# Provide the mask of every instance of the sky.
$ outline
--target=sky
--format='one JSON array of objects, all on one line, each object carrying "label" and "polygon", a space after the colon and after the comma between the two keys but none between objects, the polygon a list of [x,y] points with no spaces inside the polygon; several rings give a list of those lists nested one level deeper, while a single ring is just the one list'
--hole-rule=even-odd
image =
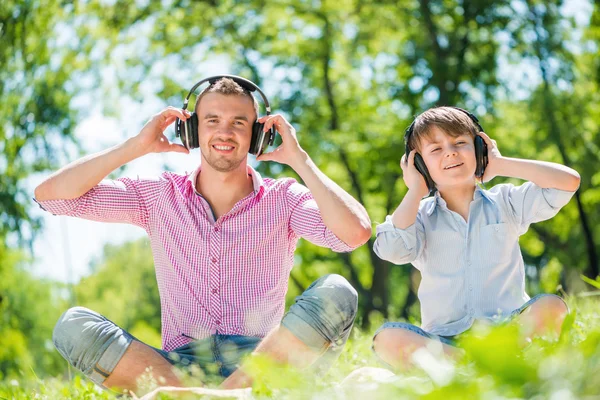
[{"label": "sky", "polygon": [[[32,201],[31,212],[35,215],[42,216],[44,228],[38,235],[33,246],[35,258],[31,271],[37,276],[59,281],[75,283],[90,273],[90,264],[92,260],[100,258],[105,243],[119,244],[145,236],[145,230],[131,225],[99,223],[75,218],[54,216],[41,210]],[[146,121],[168,104],[150,94],[156,88],[151,82],[140,86],[140,90],[148,93],[143,102],[134,102],[127,96],[118,97],[117,109],[124,110],[119,118],[105,116],[98,107],[90,107],[93,111],[87,114],[78,124],[75,131],[75,139],[81,143],[85,154],[97,152],[118,144],[138,133]],[[120,176],[156,176],[165,170],[166,165],[169,170],[179,173],[192,172],[200,163],[200,152],[196,149],[188,155],[180,153],[160,154],[151,154],[130,162]],[[182,102],[189,89],[197,81],[206,77],[230,71],[227,59],[217,58],[209,62],[198,60],[199,67],[194,76],[179,76],[178,82],[182,82],[181,98]],[[588,23],[591,12],[591,4],[584,0],[570,0],[565,3],[564,10],[565,14],[574,15],[581,26]],[[500,62],[501,71],[509,80],[522,81],[522,72],[535,71],[535,66],[513,66]],[[51,172],[31,176],[26,184],[31,193],[37,184],[41,183]],[[86,105],[94,105],[93,92],[79,96],[78,101]],[[108,70],[102,85],[116,85],[113,74]],[[174,127],[170,126],[165,133],[170,139],[175,140]],[[277,89],[270,85],[262,88],[268,95]],[[157,65],[157,74],[161,74],[168,65]],[[73,153],[69,162],[78,157]],[[189,86],[183,87],[185,81],[189,81]],[[249,156],[250,163],[254,163],[253,157]],[[178,107],[182,104],[169,104]],[[276,105],[272,104],[276,113]],[[267,73],[263,76],[271,76]]]}]

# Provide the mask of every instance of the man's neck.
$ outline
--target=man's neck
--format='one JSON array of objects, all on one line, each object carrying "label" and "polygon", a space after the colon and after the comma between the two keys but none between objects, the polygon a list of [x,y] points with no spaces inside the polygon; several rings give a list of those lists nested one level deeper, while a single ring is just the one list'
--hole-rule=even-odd
[{"label": "man's neck", "polygon": [[440,189],[440,195],[445,201],[448,209],[461,215],[466,222],[468,219],[469,207],[474,197],[475,187],[474,185],[468,185],[466,186],[458,186]]},{"label": "man's neck", "polygon": [[226,172],[217,171],[205,162],[196,178],[195,186],[197,191],[208,201],[217,219],[222,215],[228,212],[237,202],[250,194],[254,190],[252,177],[248,174],[246,163],[242,163],[239,167],[234,170]]}]

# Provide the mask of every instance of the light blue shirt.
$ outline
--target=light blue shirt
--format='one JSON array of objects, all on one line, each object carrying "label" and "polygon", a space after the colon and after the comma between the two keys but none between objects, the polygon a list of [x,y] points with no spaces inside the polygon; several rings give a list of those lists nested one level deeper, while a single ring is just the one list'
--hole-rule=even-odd
[{"label": "light blue shirt", "polygon": [[488,191],[477,188],[470,206],[467,223],[459,214],[448,209],[445,201],[439,194],[421,201],[415,223],[404,230],[393,226],[391,216],[387,216],[385,222],[377,226],[377,236],[374,246],[375,253],[381,258],[396,264],[412,263],[421,273],[421,281],[418,292],[421,307],[422,329],[430,333],[445,336],[456,335],[468,329],[476,319],[500,320],[529,300],[525,287],[524,263],[518,241],[532,223],[550,219],[570,200],[574,193],[555,189],[543,189],[529,181],[517,187],[511,184],[499,184]]}]

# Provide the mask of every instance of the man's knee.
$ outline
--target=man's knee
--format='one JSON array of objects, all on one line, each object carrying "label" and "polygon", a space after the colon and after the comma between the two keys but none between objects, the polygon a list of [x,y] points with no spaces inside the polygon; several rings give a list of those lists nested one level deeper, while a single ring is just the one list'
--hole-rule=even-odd
[{"label": "man's knee", "polygon": [[336,320],[339,319],[339,323],[346,326],[354,321],[357,312],[358,302],[358,296],[357,292],[345,278],[337,274],[329,274],[318,279],[304,294],[318,299],[318,306],[323,317]]},{"label": "man's knee", "polygon": [[59,319],[54,327],[52,339],[55,347],[63,357],[77,369],[87,374],[91,371],[110,343],[117,339],[117,331],[123,332],[116,325],[99,314],[93,311],[83,307],[73,307],[64,312]]}]

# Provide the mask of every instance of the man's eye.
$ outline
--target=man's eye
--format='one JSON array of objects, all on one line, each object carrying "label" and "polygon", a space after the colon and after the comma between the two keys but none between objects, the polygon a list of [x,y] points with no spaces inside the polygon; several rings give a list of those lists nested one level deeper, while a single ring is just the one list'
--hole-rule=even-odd
[{"label": "man's eye", "polygon": [[210,123],[214,123],[219,122],[215,119],[209,119],[208,122]]},{"label": "man's eye", "polygon": [[467,142],[463,141],[459,141],[455,144],[464,144]]},{"label": "man's eye", "polygon": [[439,148],[433,148],[435,149],[431,150],[431,153],[435,152],[441,149]]}]

